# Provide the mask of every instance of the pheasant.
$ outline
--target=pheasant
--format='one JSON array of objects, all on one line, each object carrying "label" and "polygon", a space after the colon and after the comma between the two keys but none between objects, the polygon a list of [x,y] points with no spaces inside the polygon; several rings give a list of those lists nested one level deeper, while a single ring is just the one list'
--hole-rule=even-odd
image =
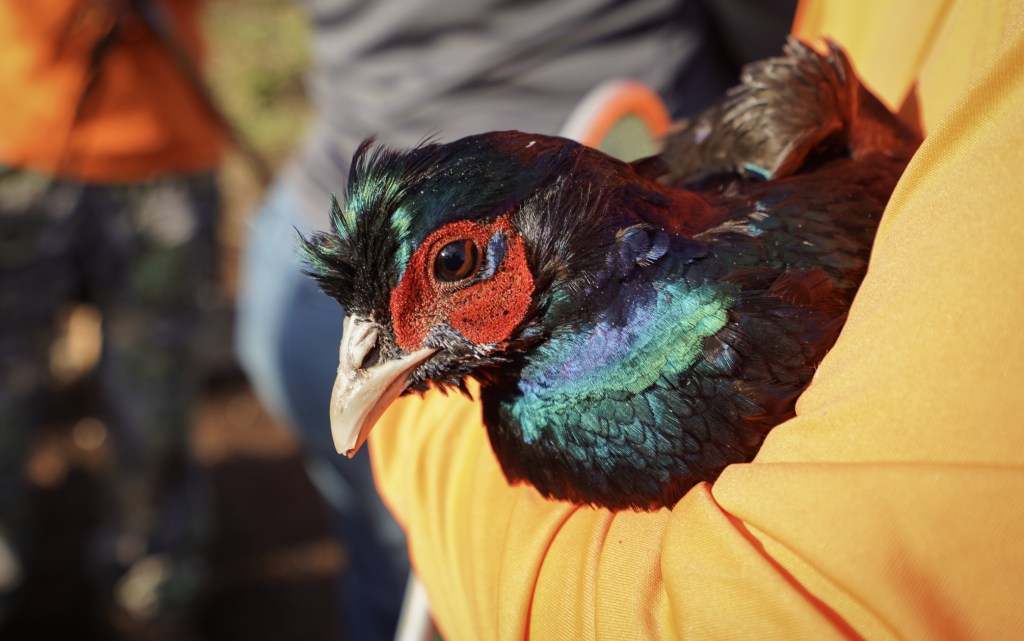
[{"label": "pheasant", "polygon": [[699,481],[714,481],[727,465],[752,460],[769,430],[794,415],[794,403],[837,338],[866,269],[878,222],[897,181],[920,141],[861,84],[845,54],[833,44],[825,56],[791,38],[782,56],[747,66],[738,85],[702,114],[677,126],[662,154],[628,164],[566,139],[513,131],[493,132],[442,144],[430,140],[410,150],[393,150],[365,141],[355,155],[343,203],[333,202],[332,231],[301,239],[309,275],[346,310],[339,368],[331,403],[332,430],[339,452],[354,454],[389,403],[403,395],[436,387],[467,392],[466,378],[479,380],[482,412],[492,448],[509,483],[529,482],[545,497],[619,510],[670,507]]}]

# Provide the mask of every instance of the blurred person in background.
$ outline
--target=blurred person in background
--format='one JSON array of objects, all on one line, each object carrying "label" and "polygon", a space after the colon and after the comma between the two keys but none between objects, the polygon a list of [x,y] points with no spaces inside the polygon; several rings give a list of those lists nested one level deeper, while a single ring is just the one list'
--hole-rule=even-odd
[{"label": "blurred person in background", "polygon": [[696,113],[736,82],[741,64],[778,54],[795,12],[796,0],[757,2],[745,0],[564,0],[554,3],[500,0],[303,0],[312,26],[313,65],[307,81],[316,117],[305,143],[279,177],[254,219],[242,263],[236,342],[239,358],[261,399],[274,413],[299,429],[311,453],[307,468],[315,485],[334,510],[339,533],[351,552],[351,563],[338,593],[342,637],[363,640],[392,639],[409,570],[404,536],[375,491],[366,447],[348,461],[334,451],[328,413],[343,319],[336,302],[319,292],[312,280],[302,275],[295,242],[296,234],[327,228],[331,194],[345,189],[351,155],[368,134],[390,147],[412,147],[432,134],[448,142],[471,134],[506,128],[555,135],[585,93],[607,79],[626,76],[640,80],[660,93],[676,119]]},{"label": "blurred person in background", "polygon": [[147,615],[192,599],[198,582],[198,514],[194,465],[188,463],[187,430],[198,384],[189,343],[214,280],[214,228],[219,200],[213,174],[226,140],[225,131],[152,26],[154,19],[176,33],[185,55],[197,61],[203,51],[198,26],[201,1],[36,0],[0,3],[0,288],[0,593],[0,618],[9,613],[13,590],[32,567],[32,539],[23,473],[28,446],[37,428],[52,419],[47,394],[55,382],[47,363],[60,312],[76,302],[91,302],[102,317],[102,352],[96,375],[103,397],[102,420],[90,423],[94,442],[109,432],[116,447],[111,506],[96,535],[90,560],[103,594],[110,596],[118,580],[141,567],[155,577],[152,594],[130,595],[123,607]]}]

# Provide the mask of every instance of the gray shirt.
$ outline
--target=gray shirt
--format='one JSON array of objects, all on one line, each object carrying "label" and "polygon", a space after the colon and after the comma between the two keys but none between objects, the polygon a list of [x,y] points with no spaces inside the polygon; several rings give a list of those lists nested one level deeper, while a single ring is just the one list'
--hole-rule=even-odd
[{"label": "gray shirt", "polygon": [[660,91],[668,91],[677,72],[698,48],[702,34],[680,17],[680,2],[667,0],[304,0],[313,28],[313,66],[308,79],[308,88],[317,116],[304,144],[283,178],[299,195],[304,217],[316,228],[327,227],[330,193],[344,191],[350,159],[358,144],[369,134],[388,146],[410,147],[430,136],[446,141],[490,130],[510,129],[554,135],[577,102],[590,88],[612,77],[633,77]]}]

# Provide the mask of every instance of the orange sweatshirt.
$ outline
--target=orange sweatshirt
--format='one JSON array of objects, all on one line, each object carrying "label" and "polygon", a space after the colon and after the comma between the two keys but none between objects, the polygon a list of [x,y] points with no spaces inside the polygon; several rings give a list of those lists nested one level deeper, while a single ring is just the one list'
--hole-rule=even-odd
[{"label": "orange sweatshirt", "polygon": [[842,335],[797,406],[797,417],[773,430],[753,463],[730,466],[716,483],[697,485],[673,509],[652,513],[614,513],[543,500],[530,486],[508,486],[489,447],[477,404],[432,393],[395,402],[369,438],[379,487],[408,534],[413,564],[431,599],[432,612],[446,641],[504,639],[1024,639],[1024,330],[1024,178],[1024,0],[811,0],[803,5],[794,31],[804,39],[830,34],[847,49],[864,80],[891,106],[900,106],[915,81],[927,138],[896,189],[882,222],[869,270]]},{"label": "orange sweatshirt", "polygon": [[[111,27],[117,2],[93,0],[14,0],[0,3],[0,123],[0,164],[92,182],[113,183],[136,181],[160,175],[210,170],[218,163],[226,136],[155,36],[138,18],[128,17],[118,28],[117,37],[104,55],[94,85],[78,108],[89,77],[89,59],[93,46]],[[200,58],[201,44],[198,23],[201,0],[153,0],[165,7],[193,60]],[[73,128],[77,108],[80,114]]]}]

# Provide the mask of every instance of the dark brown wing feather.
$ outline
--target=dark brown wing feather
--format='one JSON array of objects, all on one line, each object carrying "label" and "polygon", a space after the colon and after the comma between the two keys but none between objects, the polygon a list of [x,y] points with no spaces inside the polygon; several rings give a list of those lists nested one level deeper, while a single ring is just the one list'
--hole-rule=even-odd
[{"label": "dark brown wing feather", "polygon": [[744,68],[740,84],[729,91],[724,100],[694,119],[683,123],[667,140],[664,156],[672,170],[662,181],[668,184],[680,185],[713,174],[735,174],[772,180],[787,176],[800,169],[811,152],[817,149],[844,148],[851,157],[858,158],[872,152],[904,145],[911,150],[920,142],[870,92],[863,88],[844,52],[830,41],[828,56],[819,55],[807,45],[791,37],[784,48],[785,56],[750,64]]}]

